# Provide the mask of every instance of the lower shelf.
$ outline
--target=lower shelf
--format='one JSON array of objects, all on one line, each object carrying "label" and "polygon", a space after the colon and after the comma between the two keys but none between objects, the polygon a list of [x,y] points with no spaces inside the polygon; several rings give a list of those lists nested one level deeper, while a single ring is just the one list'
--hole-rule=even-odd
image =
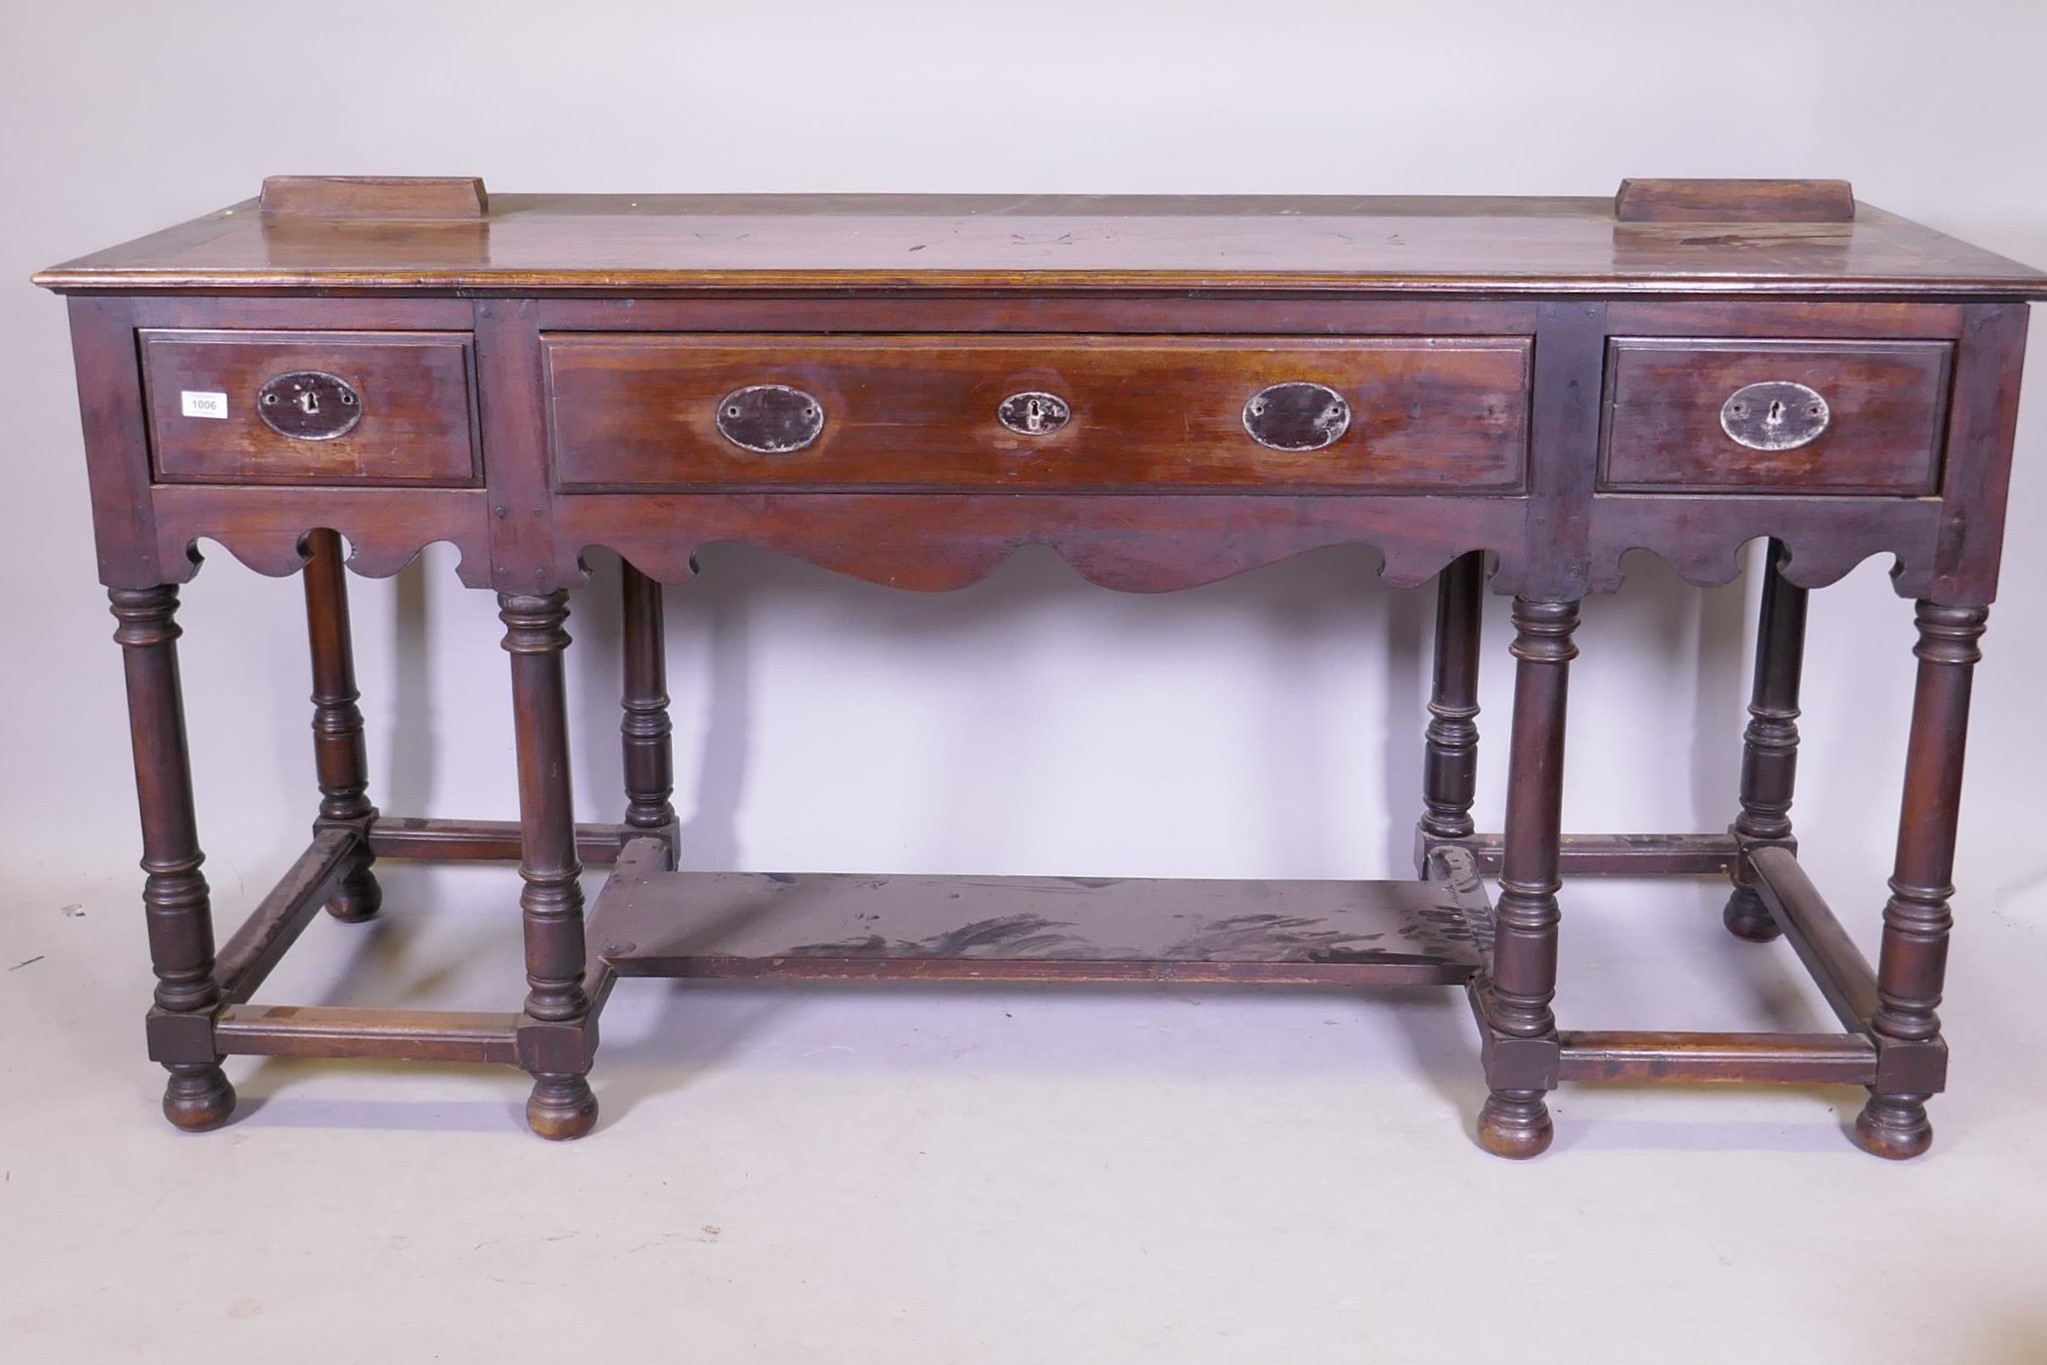
[{"label": "lower shelf", "polygon": [[592,914],[590,941],[594,957],[617,976],[850,979],[909,978],[1020,981],[1168,981],[1193,983],[1464,984],[1478,968],[1491,914],[1467,853],[1451,849],[1432,854],[1430,881],[1252,881],[931,876],[791,875],[667,871],[660,842],[628,842]]}]

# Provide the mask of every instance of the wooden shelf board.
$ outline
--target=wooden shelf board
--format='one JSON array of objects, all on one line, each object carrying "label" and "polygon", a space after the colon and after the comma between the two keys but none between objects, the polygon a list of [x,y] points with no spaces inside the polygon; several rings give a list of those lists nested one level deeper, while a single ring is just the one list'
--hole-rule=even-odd
[{"label": "wooden shelf board", "polygon": [[658,843],[635,840],[594,908],[589,942],[598,961],[620,976],[849,979],[912,978],[1023,981],[1163,981],[1220,983],[1463,984],[1479,965],[1479,941],[1489,934],[1488,911],[1474,881],[1257,881],[671,872],[661,866]]}]

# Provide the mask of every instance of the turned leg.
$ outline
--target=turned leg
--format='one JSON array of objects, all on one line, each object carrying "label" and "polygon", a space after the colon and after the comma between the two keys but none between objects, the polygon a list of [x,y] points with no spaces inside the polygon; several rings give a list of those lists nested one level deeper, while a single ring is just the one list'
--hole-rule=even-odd
[{"label": "turned leg", "polygon": [[[1946,606],[1921,601],[1917,607],[1917,677],[1908,743],[1899,836],[1890,897],[1885,907],[1877,978],[1878,1007],[1872,1025],[1883,1049],[1938,1043],[1940,1026],[1936,1010],[1941,999],[1951,920],[1949,903],[1973,666],[1980,658],[1978,642],[1986,626],[1987,608]],[[1933,1133],[1924,1106],[1933,1088],[1917,1088],[1908,1078],[1895,1090],[1880,1081],[1855,1122],[1856,1143],[1876,1155],[1899,1160],[1919,1155],[1929,1147]]]},{"label": "turned leg", "polygon": [[627,825],[651,832],[667,832],[676,818],[670,800],[673,790],[672,729],[665,678],[665,652],[662,585],[627,563],[622,564],[623,713],[621,725]]},{"label": "turned leg", "polygon": [[[1551,1006],[1555,990],[1558,944],[1562,782],[1569,661],[1577,655],[1572,636],[1579,619],[1576,601],[1532,601],[1516,598],[1514,607],[1516,674],[1502,868],[1491,973],[1481,993],[1486,1019],[1497,1040],[1554,1040],[1556,1032]],[[1488,1081],[1491,1091],[1480,1116],[1477,1135],[1484,1149],[1509,1158],[1532,1158],[1548,1148],[1553,1134],[1542,1087],[1533,1083],[1525,1049],[1495,1047]]]},{"label": "turned leg", "polygon": [[[111,609],[118,622],[114,638],[122,646],[143,842],[144,904],[152,966],[157,979],[151,1050],[170,1072],[162,1107],[171,1124],[189,1131],[205,1131],[228,1122],[237,1100],[212,1048],[211,1017],[221,1000],[213,974],[214,940],[208,887],[201,868],[176,647],[177,588],[167,585],[141,589],[110,589]],[[171,1039],[172,1056],[157,1045],[159,1036]]]},{"label": "turned leg", "polygon": [[[347,824],[365,832],[377,813],[367,798],[368,777],[364,726],[355,679],[346,580],[338,532],[317,529],[305,538],[309,559],[303,572],[313,684],[313,730],[317,781],[321,793],[320,822]],[[372,917],[381,906],[381,890],[372,870],[373,856],[364,842],[327,908],[336,918],[354,923]]]},{"label": "turned leg", "polygon": [[1471,812],[1476,790],[1478,730],[1476,725],[1478,673],[1484,585],[1484,555],[1483,551],[1467,553],[1452,562],[1439,576],[1430,718],[1425,733],[1424,806],[1419,828],[1424,841],[1467,838],[1475,832]]},{"label": "turned leg", "polygon": [[[567,592],[557,591],[543,595],[499,594],[500,616],[507,629],[503,644],[511,658],[520,811],[523,889],[521,899],[529,991],[524,1010],[529,1019],[554,1024],[577,1024],[586,1017],[590,1003],[583,986],[586,953],[579,863],[575,848],[563,662],[566,646]],[[565,1139],[583,1136],[594,1125],[598,1107],[582,1071],[536,1071],[527,1113],[530,1128],[544,1138]]]},{"label": "turned leg", "polygon": [[[1787,842],[1792,838],[1791,809],[1795,777],[1798,739],[1797,719],[1807,611],[1807,591],[1788,582],[1780,571],[1788,553],[1780,541],[1769,542],[1761,600],[1749,722],[1744,734],[1744,750],[1740,778],[1740,810],[1731,831],[1742,839]],[[1733,871],[1734,888],[1723,912],[1724,925],[1738,937],[1759,943],[1774,940],[1782,933],[1756,891],[1745,859],[1737,859]]]}]

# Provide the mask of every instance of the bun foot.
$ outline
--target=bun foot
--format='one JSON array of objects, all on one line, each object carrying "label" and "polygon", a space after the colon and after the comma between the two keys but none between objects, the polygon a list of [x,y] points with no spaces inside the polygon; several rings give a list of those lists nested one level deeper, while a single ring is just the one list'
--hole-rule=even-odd
[{"label": "bun foot", "polygon": [[529,1127],[538,1136],[553,1141],[564,1141],[586,1136],[594,1127],[598,1113],[598,1105],[585,1077],[578,1075],[538,1076],[525,1111]]},{"label": "bun foot", "polygon": [[1513,1160],[1524,1160],[1538,1156],[1548,1149],[1553,1139],[1553,1126],[1545,1104],[1539,1092],[1493,1092],[1484,1104],[1477,1126],[1477,1138],[1480,1146],[1491,1154]]},{"label": "bun foot", "polygon": [[231,1120],[237,1101],[236,1093],[220,1067],[216,1066],[183,1066],[172,1069],[166,1088],[162,1106],[165,1117],[176,1127],[186,1132],[205,1132],[222,1127]]},{"label": "bun foot", "polygon": [[326,908],[335,919],[350,923],[359,923],[373,918],[382,906],[382,893],[380,884],[366,865],[353,870],[343,881],[340,890]]},{"label": "bun foot", "polygon": [[1756,943],[1768,943],[1781,937],[1782,931],[1765,905],[1754,891],[1745,887],[1735,887],[1723,911],[1723,922],[1727,930],[1737,938]]},{"label": "bun foot", "polygon": [[1933,1131],[1925,1110],[1924,1097],[1872,1096],[1856,1120],[1852,1134],[1854,1142],[1865,1151],[1887,1160],[1906,1160],[1922,1155],[1931,1147]]}]

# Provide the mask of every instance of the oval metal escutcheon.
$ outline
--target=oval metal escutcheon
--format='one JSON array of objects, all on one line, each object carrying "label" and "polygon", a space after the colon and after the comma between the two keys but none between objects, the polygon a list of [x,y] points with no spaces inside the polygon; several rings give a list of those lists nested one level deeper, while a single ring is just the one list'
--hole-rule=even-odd
[{"label": "oval metal escutcheon", "polygon": [[1252,396],[1243,410],[1243,424],[1252,438],[1268,448],[1290,452],[1311,451],[1331,445],[1346,433],[1352,416],[1349,403],[1340,393],[1322,384],[1305,381],[1291,381],[1268,386]]},{"label": "oval metal escutcheon", "polygon": [[1062,429],[1071,418],[1071,406],[1057,395],[1040,391],[1028,391],[1010,395],[1003,399],[997,410],[998,421],[1010,431],[1026,436],[1044,436]]},{"label": "oval metal escutcheon", "polygon": [[824,423],[824,405],[813,395],[788,385],[764,384],[745,387],[726,395],[719,403],[715,423],[723,436],[737,446],[756,453],[775,454],[799,450],[811,444],[821,433]]},{"label": "oval metal escutcheon", "polygon": [[257,394],[256,411],[265,423],[280,434],[293,439],[319,441],[335,439],[351,431],[363,417],[364,407],[360,394],[348,382],[333,374],[317,371],[295,371],[275,376],[263,384]]},{"label": "oval metal escutcheon", "polygon": [[1793,381],[1765,381],[1744,386],[1729,397],[1721,409],[1720,420],[1724,432],[1739,445],[1758,451],[1783,451],[1801,448],[1819,438],[1830,425],[1831,411],[1824,397],[1811,387]]}]

